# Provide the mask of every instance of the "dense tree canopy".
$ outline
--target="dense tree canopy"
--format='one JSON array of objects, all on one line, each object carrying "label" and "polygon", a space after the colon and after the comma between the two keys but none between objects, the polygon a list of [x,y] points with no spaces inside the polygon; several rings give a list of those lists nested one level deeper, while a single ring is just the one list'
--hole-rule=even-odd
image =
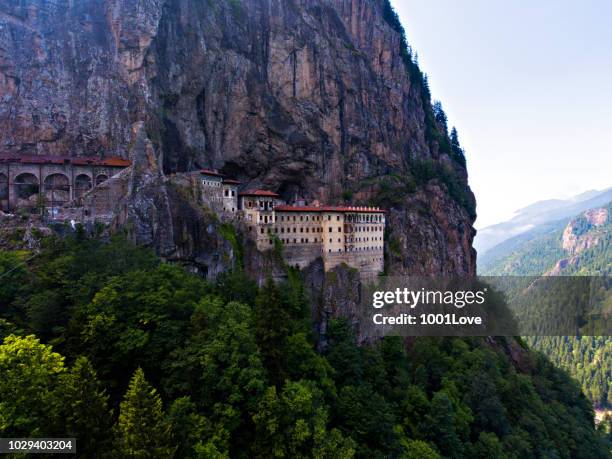
[{"label": "dense tree canopy", "polygon": [[[112,457],[315,457],[319,458],[556,457],[606,458],[607,440],[594,429],[592,407],[574,383],[544,359],[523,348],[512,352],[521,356],[520,372],[505,351],[505,341],[492,343],[480,338],[421,338],[407,342],[395,337],[358,347],[351,326],[343,320],[330,320],[321,353],[310,319],[308,294],[294,270],[283,284],[268,282],[259,289],[239,270],[222,276],[216,284],[208,283],[178,267],[162,263],[146,250],[136,248],[119,238],[106,243],[93,239],[48,240],[40,254],[2,285],[3,302],[0,311],[0,434],[4,437],[33,436],[76,436],[82,457],[96,457],[96,444]],[[15,266],[28,254],[1,254],[2,266]],[[44,304],[49,304],[54,313],[49,317]]]}]

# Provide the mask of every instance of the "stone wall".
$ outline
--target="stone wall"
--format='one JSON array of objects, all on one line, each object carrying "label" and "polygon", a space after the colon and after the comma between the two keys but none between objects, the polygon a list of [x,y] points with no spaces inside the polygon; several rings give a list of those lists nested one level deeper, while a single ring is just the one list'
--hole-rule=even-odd
[{"label": "stone wall", "polygon": [[329,271],[343,263],[358,270],[362,279],[371,279],[376,277],[380,273],[384,271],[384,254],[382,249],[371,250],[358,252],[345,252],[325,253],[323,258],[325,271]]},{"label": "stone wall", "polygon": [[306,244],[299,244],[301,245],[293,244],[284,246],[282,251],[284,260],[289,266],[296,267],[303,269],[310,265],[315,260],[322,257],[321,245],[316,243],[310,243]]},{"label": "stone wall", "polygon": [[[7,212],[13,212],[21,208],[35,208],[39,206],[52,207],[60,206],[81,196],[93,188],[94,184],[98,185],[124,169],[116,167],[63,164],[57,164],[11,163],[0,164],[0,210]],[[44,196],[41,203],[40,196]]]}]

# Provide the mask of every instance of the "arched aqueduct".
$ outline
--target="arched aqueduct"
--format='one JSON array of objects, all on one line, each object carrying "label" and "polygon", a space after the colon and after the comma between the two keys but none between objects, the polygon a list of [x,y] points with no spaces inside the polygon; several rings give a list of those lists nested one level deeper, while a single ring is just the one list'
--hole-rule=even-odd
[{"label": "arched aqueduct", "polygon": [[60,208],[67,203],[81,196],[130,165],[130,161],[119,158],[96,159],[92,158],[76,158],[52,156],[24,156],[0,155],[0,209],[6,212],[13,212],[21,208],[31,210],[43,207],[51,210]]}]

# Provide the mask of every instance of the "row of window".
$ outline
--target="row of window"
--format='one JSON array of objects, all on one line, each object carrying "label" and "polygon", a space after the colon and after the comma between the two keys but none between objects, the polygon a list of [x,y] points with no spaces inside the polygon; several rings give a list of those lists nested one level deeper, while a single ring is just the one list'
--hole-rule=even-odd
[{"label": "row of window", "polygon": [[[336,221],[340,222],[345,221],[353,223],[368,223],[383,222],[383,215],[361,215],[357,216],[347,215],[345,219],[345,215],[336,215]],[[275,215],[275,221],[287,222],[292,221],[324,221],[324,216],[317,214],[313,215],[307,214],[303,214],[297,215],[293,212],[292,215],[283,215],[282,213],[279,215]],[[274,203],[271,201],[259,201],[255,203],[249,200],[245,202],[247,208],[258,207],[263,210],[274,210]],[[327,221],[332,221],[332,215],[327,215]]]},{"label": "row of window", "polygon": [[[312,216],[308,215],[300,215],[299,217],[299,221],[319,221],[323,220],[321,215],[316,215]],[[280,220],[281,221],[298,221],[298,219],[296,215],[288,216],[280,215]],[[279,216],[277,214],[276,216],[276,221],[278,221],[279,220]]]},{"label": "row of window", "polygon": [[384,240],[383,239],[382,237],[364,238],[359,237],[357,238],[351,238],[347,237],[345,238],[346,242],[356,243],[361,242],[380,241]]},{"label": "row of window", "polygon": [[[299,227],[299,233],[320,233],[324,230],[320,227],[310,228],[312,227]],[[280,233],[298,233],[298,227],[280,227]],[[383,231],[383,226],[377,227],[361,227],[361,230],[358,229],[357,232],[366,231]],[[266,232],[266,228],[260,227],[260,233],[263,234]],[[332,233],[335,229],[332,227],[328,227],[328,232]],[[274,233],[279,233],[279,227],[274,227]],[[342,232],[342,227],[336,227],[337,232]],[[267,233],[270,234],[272,233],[272,228],[267,228]]]},{"label": "row of window", "polygon": [[[279,216],[281,222],[288,221],[319,221],[323,221],[323,216],[319,215],[299,215],[299,220],[298,220],[298,216],[294,215],[275,215],[275,221],[279,221]],[[349,215],[346,219],[347,222],[356,223],[367,223],[382,222],[382,215],[366,215],[361,218],[353,218]],[[336,215],[336,221],[345,221],[344,216],[340,215]],[[332,215],[327,215],[327,220],[330,221],[332,220]]]},{"label": "row of window", "polygon": [[361,226],[355,227],[355,232],[366,232],[383,231],[384,229],[385,228],[381,225],[382,226],[375,225],[377,226]]}]

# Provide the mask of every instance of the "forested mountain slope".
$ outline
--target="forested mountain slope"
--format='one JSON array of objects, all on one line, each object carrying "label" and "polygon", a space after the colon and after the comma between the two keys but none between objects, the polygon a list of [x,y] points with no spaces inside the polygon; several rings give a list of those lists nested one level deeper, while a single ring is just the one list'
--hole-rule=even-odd
[{"label": "forested mountain slope", "polygon": [[348,322],[332,319],[326,332],[326,346],[319,353],[310,322],[308,294],[295,271],[280,286],[269,282],[260,289],[239,270],[221,277],[212,284],[118,238],[108,243],[77,236],[45,239],[43,250],[26,265],[18,262],[32,257],[27,253],[0,253],[0,338],[0,393],[1,435],[5,437],[59,436],[77,437],[80,457],[218,457],[441,458],[506,458],[549,457],[594,459],[609,457],[607,439],[593,427],[593,409],[576,384],[542,356],[535,355],[515,340],[472,338],[420,338],[407,343],[399,338],[386,338],[376,344],[357,346]]},{"label": "forested mountain slope", "polygon": [[[283,282],[257,285],[248,274],[270,275],[234,233],[176,188],[170,178],[179,173],[213,167],[244,182],[244,187],[277,190],[285,200],[300,197],[332,204],[378,205],[387,210],[386,268],[388,273],[469,276],[476,272],[476,253],[472,247],[475,200],[468,186],[465,156],[440,104],[432,102],[427,81],[405,39],[404,32],[388,0],[82,0],[0,0],[0,126],[2,151],[12,155],[122,156],[133,161],[124,177],[126,194],[113,203],[112,230],[127,233],[130,240],[89,237],[67,225],[55,229],[65,238],[46,237],[10,228],[5,240],[22,249],[0,254],[0,317],[0,432],[3,437],[72,436],[82,439],[77,449],[82,457],[419,457],[607,457],[608,447],[594,429],[592,407],[573,381],[515,339],[387,339],[373,345],[357,346],[343,306],[355,283],[334,284],[330,295],[312,291],[301,273],[286,269]],[[318,302],[333,299],[336,310],[320,334],[313,333],[313,313],[326,314]],[[325,279],[347,280],[346,272],[314,273]],[[207,281],[187,272],[181,265],[207,273]]]},{"label": "forested mountain slope", "polygon": [[[510,254],[487,266],[480,274],[485,275],[583,275],[610,276],[612,272],[612,202],[604,206],[589,210],[572,219],[567,225],[522,243]],[[584,337],[531,337],[526,340],[537,349],[542,351],[557,365],[565,369],[580,382],[586,395],[599,407],[612,407],[612,337]]]}]

